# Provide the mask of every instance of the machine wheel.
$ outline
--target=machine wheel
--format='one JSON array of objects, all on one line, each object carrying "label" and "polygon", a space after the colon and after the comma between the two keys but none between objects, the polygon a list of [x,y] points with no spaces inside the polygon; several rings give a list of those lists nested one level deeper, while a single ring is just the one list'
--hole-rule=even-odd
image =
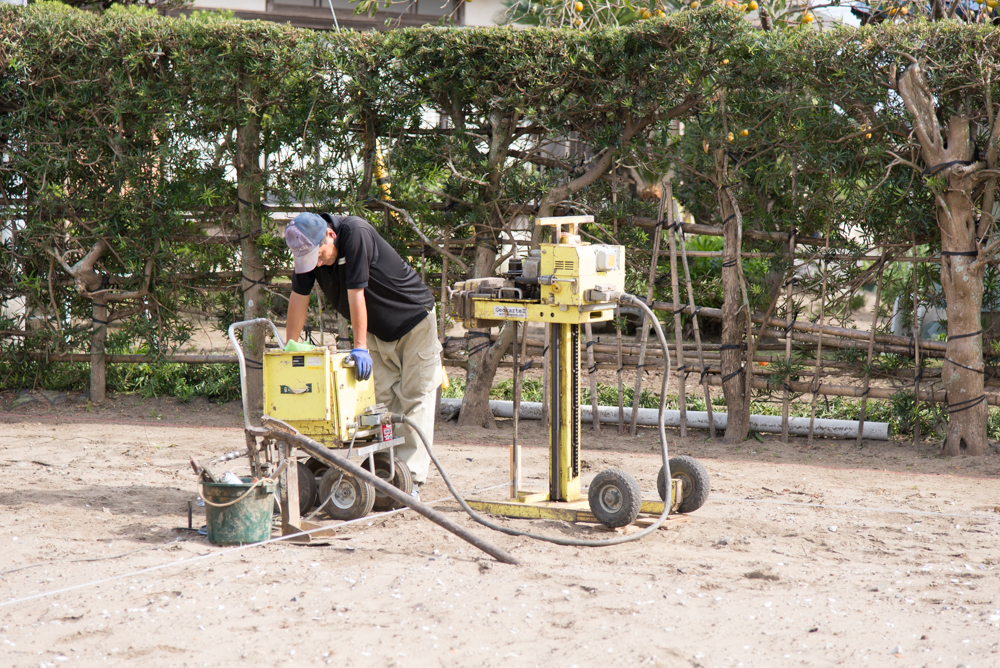
[{"label": "machine wheel", "polygon": [[338,520],[350,520],[362,517],[371,512],[375,499],[375,491],[373,486],[369,483],[344,473],[338,488],[331,496],[331,490],[341,476],[341,470],[331,467],[320,480],[319,491],[321,501],[330,497],[322,508],[330,518]]},{"label": "machine wheel", "polygon": [[[299,509],[300,514],[305,514],[318,503],[317,494],[317,481],[312,471],[308,468],[306,464],[299,462],[297,467],[299,495]],[[274,508],[274,512],[280,512],[280,508],[278,500],[283,493],[283,485],[279,485],[275,492],[276,498]]]},{"label": "machine wheel", "polygon": [[601,523],[610,528],[615,528],[625,526],[633,522],[639,514],[641,506],[641,492],[638,482],[628,473],[619,469],[609,469],[599,473],[590,484],[588,496],[591,511]]},{"label": "machine wheel", "polygon": [[[670,457],[669,464],[672,478],[683,480],[682,498],[678,508],[679,513],[688,513],[697,510],[707,501],[710,490],[710,481],[708,472],[702,464],[694,458],[689,456]],[[666,501],[667,495],[664,472],[661,466],[657,479],[657,490],[662,501]]]},{"label": "machine wheel", "polygon": [[[375,473],[378,477],[388,482],[408,495],[411,493],[413,484],[412,475],[407,465],[398,458],[394,458],[393,466],[395,475],[390,481],[389,475],[390,471],[390,459],[391,455],[387,452],[379,452],[374,455]],[[401,504],[390,497],[375,490],[374,509],[380,511],[391,510],[401,507]]]}]

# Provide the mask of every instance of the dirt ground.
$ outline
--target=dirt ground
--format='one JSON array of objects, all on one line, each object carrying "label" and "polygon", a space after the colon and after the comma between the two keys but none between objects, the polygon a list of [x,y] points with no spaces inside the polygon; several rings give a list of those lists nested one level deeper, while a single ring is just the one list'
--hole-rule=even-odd
[{"label": "dirt ground", "polygon": [[[212,457],[243,446],[239,405],[116,397],[102,407],[37,402],[11,409],[9,392],[0,404],[0,666],[76,665],[231,666],[243,660],[254,665],[425,666],[939,666],[1000,666],[1000,557],[997,553],[1000,457],[938,459],[937,444],[865,443],[818,440],[810,450],[802,438],[785,445],[773,436],[727,447],[696,431],[684,440],[671,432],[671,453],[699,457],[712,475],[712,496],[702,509],[637,542],[606,548],[567,548],[493,533],[465,518],[434,474],[421,495],[448,516],[517,556],[522,566],[502,565],[411,511],[365,518],[315,546],[278,543],[240,549],[217,548],[184,527],[196,487],[187,459]],[[495,430],[461,429],[446,421],[436,431],[436,449],[459,488],[468,492],[503,484],[508,472],[509,422]],[[631,438],[606,425],[598,437],[584,425],[584,483],[603,468],[620,467],[632,472],[651,496],[659,463],[652,429]],[[521,423],[528,485],[545,486],[545,436],[537,423]],[[504,520],[506,524],[549,534],[603,538],[614,534],[589,525]],[[503,498],[500,487],[479,496]],[[205,523],[199,507],[193,524]]]}]

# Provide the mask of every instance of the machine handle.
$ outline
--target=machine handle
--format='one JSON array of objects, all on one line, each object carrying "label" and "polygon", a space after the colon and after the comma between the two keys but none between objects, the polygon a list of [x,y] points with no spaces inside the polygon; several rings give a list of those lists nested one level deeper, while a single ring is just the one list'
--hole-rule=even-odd
[{"label": "machine handle", "polygon": [[249,430],[251,427],[248,407],[247,402],[247,392],[245,358],[241,347],[235,336],[235,330],[265,324],[269,325],[280,348],[284,348],[285,344],[277,328],[273,322],[266,318],[256,318],[258,319],[236,322],[231,324],[228,329],[228,335],[231,343],[237,355],[239,362],[243,411],[245,429]]}]

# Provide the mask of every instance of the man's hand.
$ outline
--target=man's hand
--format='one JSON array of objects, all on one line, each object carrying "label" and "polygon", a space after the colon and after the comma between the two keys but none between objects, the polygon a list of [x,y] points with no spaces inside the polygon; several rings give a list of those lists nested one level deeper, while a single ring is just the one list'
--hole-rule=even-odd
[{"label": "man's hand", "polygon": [[355,364],[356,376],[358,380],[366,380],[371,377],[372,369],[372,359],[367,348],[352,348],[350,356],[354,358]]},{"label": "man's hand", "polygon": [[310,296],[298,294],[293,292],[290,296],[287,312],[286,341],[298,341],[306,321],[310,302]]}]

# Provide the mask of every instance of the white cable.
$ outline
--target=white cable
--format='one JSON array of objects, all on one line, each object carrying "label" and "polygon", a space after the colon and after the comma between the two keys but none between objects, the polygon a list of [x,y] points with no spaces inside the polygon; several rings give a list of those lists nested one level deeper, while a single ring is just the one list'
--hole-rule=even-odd
[{"label": "white cable", "polygon": [[[102,584],[124,578],[136,576],[174,566],[178,566],[255,547],[261,546],[310,534],[317,531],[333,529],[365,521],[370,521],[408,510],[409,506],[368,516],[332,525],[324,526],[292,534],[269,539],[264,541],[238,546],[207,554],[158,565],[132,572],[113,576],[99,580],[74,585],[17,599],[0,602],[0,608],[83,588]],[[489,487],[472,491],[483,492],[510,485],[509,481]],[[452,500],[453,496],[448,496],[429,502],[425,505],[432,505],[445,501]]]}]

